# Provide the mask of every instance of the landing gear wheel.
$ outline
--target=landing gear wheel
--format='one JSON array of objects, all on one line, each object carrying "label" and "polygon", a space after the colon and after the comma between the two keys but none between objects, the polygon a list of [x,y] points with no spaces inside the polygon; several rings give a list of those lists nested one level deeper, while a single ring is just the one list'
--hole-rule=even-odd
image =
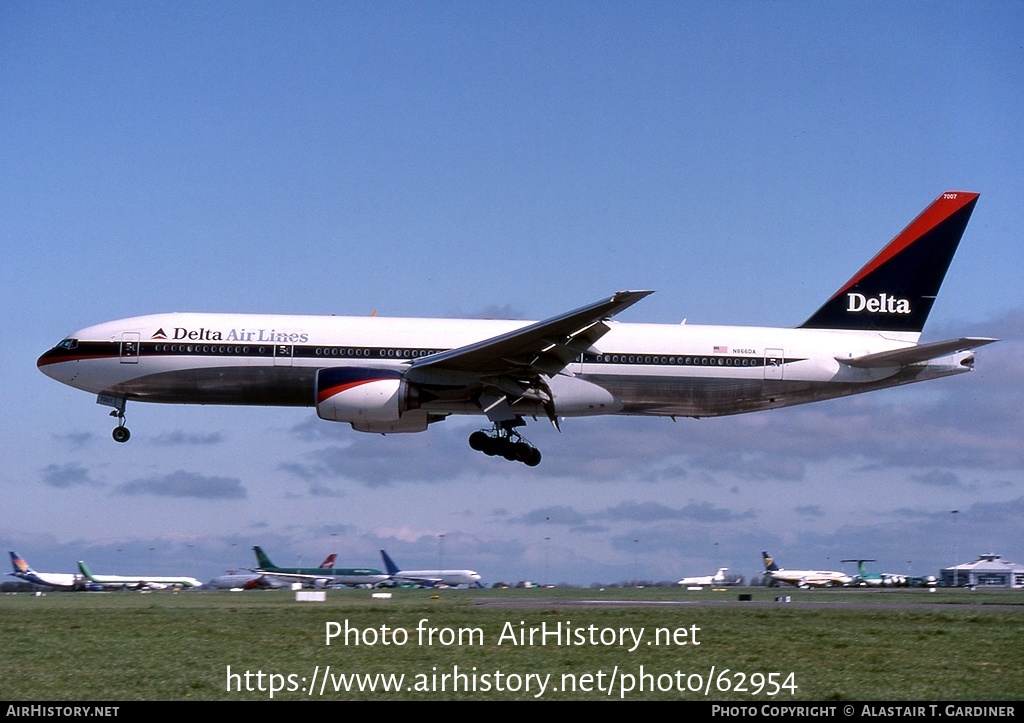
[{"label": "landing gear wheel", "polygon": [[477,451],[484,451],[491,438],[484,432],[479,430],[471,434],[468,441],[471,448]]},{"label": "landing gear wheel", "polygon": [[509,461],[516,461],[521,462],[531,467],[537,466],[541,459],[541,452],[514,430],[514,423],[497,423],[491,431],[479,430],[470,435],[468,441],[470,447],[489,456],[500,456]]},{"label": "landing gear wheel", "polygon": [[497,438],[487,437],[486,441],[483,444],[481,451],[488,456],[495,456],[500,454],[501,446],[501,440]]},{"label": "landing gear wheel", "polygon": [[112,437],[116,442],[121,443],[127,442],[130,437],[130,431],[125,425],[126,416],[125,415],[125,400],[122,399],[109,416],[116,418],[118,423],[112,432]]},{"label": "landing gear wheel", "polygon": [[536,448],[523,441],[513,443],[511,445],[514,455],[514,460],[526,463],[531,457]]}]

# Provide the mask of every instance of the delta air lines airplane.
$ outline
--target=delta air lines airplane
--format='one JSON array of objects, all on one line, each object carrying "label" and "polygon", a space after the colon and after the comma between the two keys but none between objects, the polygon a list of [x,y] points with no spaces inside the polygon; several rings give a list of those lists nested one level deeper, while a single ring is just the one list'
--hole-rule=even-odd
[{"label": "delta air lines airplane", "polygon": [[968,372],[974,367],[974,349],[997,340],[971,337],[919,344],[921,332],[978,198],[978,193],[953,191],[942,194],[798,328],[776,328],[620,323],[611,318],[649,295],[651,291],[621,291],[585,306],[541,321],[176,313],[134,317],[87,327],[69,336],[39,358],[38,367],[51,378],[93,394],[119,420],[112,437],[122,443],[129,439],[124,412],[128,401],[192,404],[308,406],[324,420],[347,423],[357,431],[383,434],[421,432],[452,415],[485,416],[491,426],[469,435],[472,449],[535,466],[541,453],[519,433],[527,419],[547,418],[557,429],[562,419],[601,415],[700,417],[739,414],[824,400]]}]

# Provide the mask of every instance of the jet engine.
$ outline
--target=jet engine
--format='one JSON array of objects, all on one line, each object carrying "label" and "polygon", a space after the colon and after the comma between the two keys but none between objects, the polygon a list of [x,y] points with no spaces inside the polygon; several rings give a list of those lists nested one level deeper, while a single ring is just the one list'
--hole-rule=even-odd
[{"label": "jet engine", "polygon": [[357,431],[376,433],[424,432],[430,420],[426,412],[419,410],[419,396],[417,388],[402,378],[401,373],[395,370],[351,367],[338,367],[318,370],[316,380],[316,405],[318,417],[330,421],[347,422]]},{"label": "jet engine", "polygon": [[548,383],[553,398],[555,415],[562,417],[585,416],[599,414],[612,414],[622,410],[623,404],[619,399],[602,387],[575,377],[556,375]]}]

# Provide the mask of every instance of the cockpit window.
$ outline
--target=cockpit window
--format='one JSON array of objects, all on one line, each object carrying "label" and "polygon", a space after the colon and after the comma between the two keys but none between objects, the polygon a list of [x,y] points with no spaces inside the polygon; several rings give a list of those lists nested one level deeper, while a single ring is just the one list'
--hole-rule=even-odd
[{"label": "cockpit window", "polygon": [[56,348],[71,350],[76,349],[78,345],[78,340],[73,338],[69,338],[63,340],[56,345]]}]

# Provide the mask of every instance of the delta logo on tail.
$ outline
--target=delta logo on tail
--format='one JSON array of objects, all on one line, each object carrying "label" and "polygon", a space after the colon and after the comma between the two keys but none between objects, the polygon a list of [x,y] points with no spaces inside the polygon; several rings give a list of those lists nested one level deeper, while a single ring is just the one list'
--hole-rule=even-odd
[{"label": "delta logo on tail", "polygon": [[871,313],[906,314],[911,314],[910,300],[892,297],[884,293],[879,293],[878,298],[867,299],[862,293],[847,293],[848,303],[847,312],[854,312],[867,311]]},{"label": "delta logo on tail", "polygon": [[979,197],[978,193],[956,191],[944,193],[842,287],[801,327],[823,329],[861,329],[887,331],[920,332],[934,303],[945,275]]}]

